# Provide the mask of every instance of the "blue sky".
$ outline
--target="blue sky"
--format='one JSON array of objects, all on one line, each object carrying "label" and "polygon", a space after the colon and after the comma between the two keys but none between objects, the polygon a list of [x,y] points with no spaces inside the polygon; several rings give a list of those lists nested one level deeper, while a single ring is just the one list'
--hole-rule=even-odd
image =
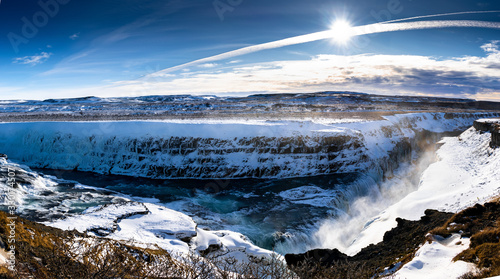
[{"label": "blue sky", "polygon": [[[415,16],[470,11],[500,11],[500,3],[496,1],[365,0],[361,1],[229,0],[154,1],[150,0],[93,1],[71,0],[1,0],[0,8],[0,99],[40,99],[85,96],[127,96],[169,94],[210,94],[231,95],[261,92],[311,92],[325,90],[344,90],[385,94],[418,94],[500,100],[500,29],[472,28],[450,28],[391,32],[354,37],[344,44],[329,39],[271,49],[222,60],[190,66],[167,74],[162,70],[207,57],[249,46],[330,29],[336,19],[343,19],[356,26]],[[431,20],[475,20],[500,22],[500,13],[483,13],[436,17]]]}]

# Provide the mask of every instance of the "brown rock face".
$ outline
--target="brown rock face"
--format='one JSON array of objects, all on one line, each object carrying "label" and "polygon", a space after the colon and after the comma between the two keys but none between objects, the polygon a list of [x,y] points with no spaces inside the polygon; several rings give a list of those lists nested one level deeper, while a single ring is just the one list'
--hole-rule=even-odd
[{"label": "brown rock face", "polygon": [[492,138],[491,145],[496,147],[500,147],[500,124],[495,124],[494,128],[492,130]]},{"label": "brown rock face", "polygon": [[478,131],[485,132],[491,132],[492,136],[492,138],[490,144],[491,147],[500,147],[500,119],[480,119],[482,120],[478,120],[474,121],[473,127]]},{"label": "brown rock face", "polygon": [[478,131],[487,132],[491,132],[494,127],[494,125],[500,123],[500,119],[481,119],[479,120],[475,120],[473,124],[473,127]]}]

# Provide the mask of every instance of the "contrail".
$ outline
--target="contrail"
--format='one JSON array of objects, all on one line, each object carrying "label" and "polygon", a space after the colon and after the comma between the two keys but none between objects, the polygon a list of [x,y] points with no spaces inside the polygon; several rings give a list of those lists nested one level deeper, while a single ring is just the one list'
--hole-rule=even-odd
[{"label": "contrail", "polygon": [[500,13],[500,10],[496,10],[494,11],[470,11],[460,12],[446,13],[430,15],[419,16],[411,17],[400,19],[386,21],[384,22],[379,22],[382,23],[391,23],[404,21],[418,19],[429,18],[445,16],[460,15],[469,14],[473,14],[492,13]]},{"label": "contrail", "polygon": [[[378,23],[354,27],[350,29],[352,36],[358,36],[370,34],[399,31],[444,28],[460,27],[473,28],[479,28],[500,29],[500,22],[495,22],[468,20],[440,20],[438,21],[422,21],[410,22],[388,23]],[[165,69],[150,75],[152,77],[173,72],[190,66],[227,59],[264,50],[273,49],[293,45],[334,38],[335,33],[331,30],[327,30],[299,36],[298,36],[261,44],[250,46],[227,52],[217,55],[204,58],[176,66]],[[432,16],[423,16],[427,18]]]}]

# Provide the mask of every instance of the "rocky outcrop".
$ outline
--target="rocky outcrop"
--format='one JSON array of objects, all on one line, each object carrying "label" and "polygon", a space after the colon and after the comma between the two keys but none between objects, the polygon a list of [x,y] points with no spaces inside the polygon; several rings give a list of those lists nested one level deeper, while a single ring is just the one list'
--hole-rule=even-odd
[{"label": "rocky outcrop", "polygon": [[411,259],[411,254],[415,251],[425,242],[427,232],[445,223],[454,214],[440,212],[433,210],[427,210],[424,216],[418,221],[410,221],[399,218],[397,220],[398,226],[387,232],[384,236],[383,242],[375,245],[370,245],[362,250],[354,256],[348,256],[335,249],[315,249],[302,254],[288,254],[284,256],[289,267],[304,264],[313,266],[319,264],[322,266],[333,267],[348,262],[354,265],[360,265],[367,269],[371,270],[372,274],[378,274],[382,272],[384,267],[392,266],[394,263],[407,261]]},{"label": "rocky outcrop", "polygon": [[441,212],[433,210],[426,210],[425,215],[418,221],[409,221],[397,217],[397,227],[387,232],[384,236],[383,241],[375,245],[371,245],[363,249],[357,254],[353,256],[348,256],[335,249],[315,249],[302,254],[288,254],[284,256],[290,267],[304,266],[317,268],[317,264],[323,267],[332,267],[337,270],[347,267],[359,267],[366,269],[371,278],[376,278],[379,274],[389,275],[411,261],[418,252],[417,251],[425,242],[435,241],[440,238],[444,241],[451,241],[453,235],[470,238],[471,244],[469,248],[463,251],[455,257],[454,261],[461,260],[478,265],[481,276],[474,278],[484,278],[498,275],[500,263],[498,259],[500,229],[499,225],[500,217],[500,200],[483,204],[477,204],[455,214]]},{"label": "rocky outcrop", "polygon": [[473,127],[478,131],[485,132],[490,132],[492,135],[490,146],[494,148],[495,147],[500,147],[500,118],[494,118],[492,119],[481,119],[474,121]]},{"label": "rocky outcrop", "polygon": [[493,146],[500,147],[500,124],[495,124],[493,129],[492,130],[492,139],[491,143]]},{"label": "rocky outcrop", "polygon": [[484,119],[479,119],[474,121],[473,126],[476,130],[484,132],[491,132],[495,127],[495,125],[500,124],[500,118],[486,118]]}]

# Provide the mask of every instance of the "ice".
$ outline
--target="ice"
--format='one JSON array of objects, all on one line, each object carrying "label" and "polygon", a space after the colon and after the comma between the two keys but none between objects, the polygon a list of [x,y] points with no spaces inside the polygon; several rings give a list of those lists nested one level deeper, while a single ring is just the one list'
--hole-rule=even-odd
[{"label": "ice", "polygon": [[285,191],[279,193],[279,196],[293,203],[302,204],[306,204],[314,206],[327,207],[333,207],[332,200],[335,195],[331,191],[327,191],[317,186],[303,186],[299,187]]},{"label": "ice", "polygon": [[[246,237],[239,233],[226,230],[218,231],[211,231],[199,228],[192,218],[182,213],[151,202],[158,202],[158,199],[150,199],[130,197],[114,193],[120,197],[113,196],[113,192],[107,191],[107,194],[99,194],[101,189],[67,181],[49,176],[41,176],[26,167],[8,161],[4,158],[0,158],[0,167],[2,172],[9,168],[15,170],[19,188],[15,189],[18,212],[32,211],[49,218],[53,215],[61,214],[65,217],[43,222],[44,224],[65,230],[74,230],[91,235],[123,241],[132,241],[135,245],[152,248],[159,247],[165,249],[175,256],[185,255],[195,251],[201,252],[206,255],[211,253],[216,257],[232,257],[241,261],[247,262],[265,258],[279,257],[271,251],[256,246]],[[69,196],[58,192],[59,183],[70,183],[73,188],[82,191]],[[75,200],[80,200],[89,207],[80,213],[68,213],[74,206]],[[5,192],[12,189],[2,180],[0,187]],[[97,200],[102,200],[103,205],[91,206]],[[217,245],[216,249],[207,250],[211,245]],[[46,195],[50,192],[49,196],[39,195],[40,190]],[[35,200],[31,205],[28,200]]]}]

